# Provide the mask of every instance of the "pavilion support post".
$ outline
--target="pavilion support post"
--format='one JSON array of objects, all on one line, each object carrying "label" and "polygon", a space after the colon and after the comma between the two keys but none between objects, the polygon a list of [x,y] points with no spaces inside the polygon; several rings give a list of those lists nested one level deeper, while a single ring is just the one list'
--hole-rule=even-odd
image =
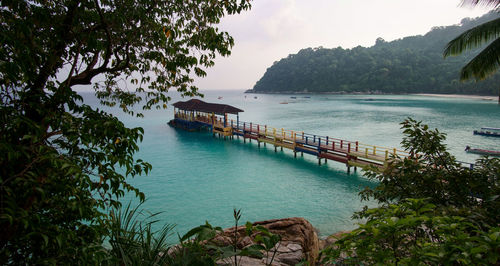
[{"label": "pavilion support post", "polygon": [[239,114],[237,114],[237,122],[236,125],[238,131],[239,129]]}]

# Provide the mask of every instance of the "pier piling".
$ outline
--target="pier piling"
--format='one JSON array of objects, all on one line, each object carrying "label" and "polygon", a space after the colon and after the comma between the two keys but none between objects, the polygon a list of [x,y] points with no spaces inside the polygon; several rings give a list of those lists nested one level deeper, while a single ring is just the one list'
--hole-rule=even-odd
[{"label": "pier piling", "polygon": [[[174,119],[168,124],[188,130],[209,130],[214,138],[234,140],[235,134],[238,140],[241,135],[245,144],[247,139],[251,143],[253,138],[256,142],[259,149],[262,141],[265,148],[269,144],[273,145],[276,154],[279,146],[281,151],[285,148],[292,150],[296,159],[299,151],[301,158],[306,153],[317,157],[318,165],[327,164],[329,159],[346,164],[347,173],[351,174],[351,167],[355,167],[352,171],[357,172],[357,167],[374,166],[380,170],[384,168],[389,160],[410,157],[410,154],[404,151],[374,146],[351,141],[312,134],[306,134],[302,130],[297,138],[297,131],[289,131],[282,128],[278,129],[253,123],[240,122],[238,113],[244,111],[234,107],[222,104],[206,103],[196,99],[184,102],[178,102],[174,104]],[[232,119],[228,121],[227,114],[237,115],[236,123]]]}]

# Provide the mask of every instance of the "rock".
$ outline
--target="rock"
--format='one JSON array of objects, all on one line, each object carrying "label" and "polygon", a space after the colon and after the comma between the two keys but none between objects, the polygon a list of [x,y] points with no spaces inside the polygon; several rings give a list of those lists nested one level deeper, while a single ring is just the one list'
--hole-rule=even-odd
[{"label": "rock", "polygon": [[[340,231],[331,235],[324,239],[319,240],[320,251],[321,250],[330,247],[339,239],[345,234],[352,232],[350,231]],[[333,263],[321,264],[325,266],[336,265],[343,265],[342,261],[345,257],[345,254],[341,254],[341,258],[335,263]],[[324,258],[322,257],[318,259],[320,261]]]},{"label": "rock", "polygon": [[298,251],[296,250],[301,250],[302,247],[300,245],[296,244],[292,244],[294,243],[290,244],[287,246],[292,252]]},{"label": "rock", "polygon": [[241,246],[246,247],[251,245],[255,243],[253,241],[249,236],[245,236],[241,241]]},{"label": "rock", "polygon": [[[259,266],[263,265],[261,259],[246,257],[237,256],[238,264],[238,265],[253,266]],[[220,261],[217,262],[218,265],[234,265],[234,261],[232,260],[235,258],[227,258],[227,259]]]},{"label": "rock", "polygon": [[[259,225],[268,229],[271,233],[281,235],[281,240],[279,244],[268,253],[271,258],[273,253],[277,249],[272,265],[294,265],[304,260],[308,261],[310,265],[314,265],[318,258],[319,250],[319,243],[317,234],[312,225],[306,219],[297,217],[292,218],[276,219],[256,222],[252,225],[256,226]],[[250,237],[246,236],[245,226],[240,226],[236,228],[229,228],[224,230],[222,235],[216,237],[217,243],[221,245],[230,245],[236,231],[239,239],[237,247],[240,249],[253,244],[253,239],[256,233]],[[241,265],[266,265],[266,256],[262,259],[243,257]],[[224,265],[228,262],[220,261],[219,265]]]},{"label": "rock", "polygon": [[287,245],[292,244],[300,245],[305,259],[311,263],[317,261],[319,250],[319,244],[318,237],[313,227],[306,219],[297,217],[292,218],[278,219],[259,222],[254,223],[254,225],[261,225],[269,229],[272,233],[281,235],[282,239]]},{"label": "rock", "polygon": [[350,231],[340,231],[331,235],[324,239],[319,240],[319,249],[322,250],[330,246],[334,243],[345,234],[352,232]]},{"label": "rock", "polygon": [[303,254],[301,250],[297,250],[299,251],[293,252],[278,254],[276,258],[276,261],[286,265],[295,265],[299,263],[303,258]]}]

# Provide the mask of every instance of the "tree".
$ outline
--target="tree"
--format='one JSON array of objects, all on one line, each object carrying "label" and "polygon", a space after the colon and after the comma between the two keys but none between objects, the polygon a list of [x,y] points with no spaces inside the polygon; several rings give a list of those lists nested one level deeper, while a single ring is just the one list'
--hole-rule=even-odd
[{"label": "tree", "polygon": [[79,260],[98,260],[102,250],[101,244],[108,230],[106,208],[120,206],[119,198],[127,191],[134,192],[143,201],[144,195],[124,178],[147,173],[152,166],[133,156],[144,133],[141,128],[128,128],[114,116],[86,105],[74,90],[75,85],[92,85],[101,103],[111,106],[117,105],[125,112],[139,116],[131,107],[144,102],[143,108],[166,108],[168,89],[176,89],[184,95],[200,95],[194,85],[192,75],[205,76],[204,68],[213,66],[216,55],[228,56],[234,42],[228,33],[219,31],[217,25],[223,16],[238,13],[251,8],[248,0],[201,1],[101,0],[10,0],[0,2],[0,155],[0,264],[37,264],[54,263],[75,264]]},{"label": "tree", "polygon": [[466,56],[456,57],[443,60],[442,56],[443,48],[450,40],[466,30],[490,20],[500,18],[500,13],[491,12],[477,18],[462,20],[462,24],[443,27],[434,27],[424,35],[410,36],[400,39],[387,42],[380,38],[376,40],[376,44],[371,47],[357,47],[350,49],[335,48],[331,49],[319,48],[307,48],[280,60],[268,68],[262,77],[253,88],[253,92],[302,92],[306,89],[310,92],[371,92],[394,93],[444,93],[492,95],[496,95],[497,91],[496,84],[500,83],[500,73],[495,75],[480,83],[474,82],[459,82],[458,72],[470,59]]},{"label": "tree", "polygon": [[428,126],[411,119],[402,122],[402,128],[405,135],[401,145],[412,155],[401,160],[394,159],[382,173],[368,171],[365,176],[380,183],[374,188],[367,188],[360,193],[363,199],[374,199],[379,203],[379,207],[371,209],[364,208],[353,217],[366,219],[366,223],[361,224],[356,229],[342,237],[334,246],[323,251],[326,261],[342,260],[346,264],[381,264],[385,265],[404,264],[433,264],[444,265],[455,264],[496,265],[500,260],[500,228],[498,224],[500,220],[500,159],[481,158],[476,163],[473,169],[465,168],[450,154],[446,150],[445,135],[437,130],[430,130]]},{"label": "tree", "polygon": [[[477,81],[482,80],[496,72],[500,66],[500,18],[497,18],[468,30],[458,36],[447,44],[443,54],[445,58],[449,56],[462,54],[463,52],[474,49],[486,43],[490,43],[485,48],[462,68],[460,74],[460,79],[463,81],[474,77]],[[462,5],[469,5],[473,6],[480,5],[490,6],[496,9],[500,6],[500,0],[462,0]],[[500,88],[498,102],[500,105]]]}]

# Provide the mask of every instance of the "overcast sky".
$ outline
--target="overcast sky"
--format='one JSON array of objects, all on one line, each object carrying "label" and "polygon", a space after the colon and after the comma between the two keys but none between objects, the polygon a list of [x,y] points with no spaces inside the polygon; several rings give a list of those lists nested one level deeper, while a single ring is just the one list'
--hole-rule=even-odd
[{"label": "overcast sky", "polygon": [[229,57],[219,57],[214,67],[210,68],[206,77],[195,81],[201,90],[234,90],[251,89],[273,63],[304,48],[322,46],[326,48],[333,48],[337,47],[350,48],[360,45],[366,47],[372,46],[378,37],[390,41],[408,36],[425,34],[434,26],[444,26],[457,24],[465,17],[478,17],[490,10],[480,7],[459,7],[460,0],[422,0],[418,1],[400,0],[360,0],[356,1],[344,0],[254,0],[250,11],[224,18],[220,25],[221,29],[229,32],[235,38],[235,44]]}]

